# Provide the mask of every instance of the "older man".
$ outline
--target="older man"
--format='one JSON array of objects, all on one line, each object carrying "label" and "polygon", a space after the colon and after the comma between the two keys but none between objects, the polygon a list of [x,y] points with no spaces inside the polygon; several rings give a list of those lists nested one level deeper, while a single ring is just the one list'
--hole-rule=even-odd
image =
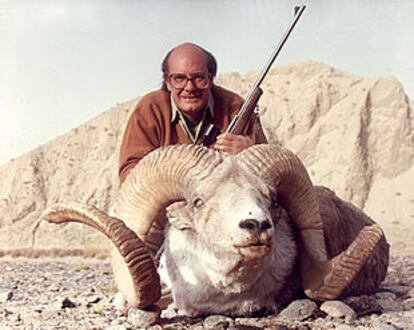
[{"label": "older man", "polygon": [[168,53],[162,63],[163,85],[161,89],[150,93],[142,97],[131,116],[128,122],[121,147],[119,174],[122,183],[130,170],[148,153],[158,147],[175,144],[200,144],[202,136],[207,127],[212,123],[222,132],[211,147],[220,151],[231,154],[235,154],[256,143],[267,143],[258,118],[253,118],[251,123],[247,126],[243,135],[236,135],[224,133],[230,122],[243,103],[243,99],[238,95],[214,84],[214,78],[217,72],[217,63],[212,54],[195,44],[185,43],[174,48]]}]

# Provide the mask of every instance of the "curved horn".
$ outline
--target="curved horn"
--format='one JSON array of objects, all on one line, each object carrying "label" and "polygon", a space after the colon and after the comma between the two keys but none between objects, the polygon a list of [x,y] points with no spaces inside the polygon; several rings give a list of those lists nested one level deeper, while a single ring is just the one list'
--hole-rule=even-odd
[{"label": "curved horn", "polygon": [[265,180],[277,192],[277,200],[286,210],[295,223],[296,227],[300,230],[301,236],[306,236],[303,243],[308,254],[314,261],[320,264],[326,262],[327,258],[326,249],[323,237],[323,227],[316,198],[313,192],[313,186],[306,170],[302,163],[297,156],[288,150],[276,145],[266,144],[254,146],[240,153],[238,157],[242,162],[248,166],[249,170]]},{"label": "curved horn", "polygon": [[144,308],[149,306],[158,300],[161,295],[160,279],[155,267],[153,260],[143,243],[132,230],[125,226],[122,221],[103,212],[93,206],[75,203],[71,203],[66,205],[55,205],[47,209],[43,214],[41,218],[51,223],[79,222],[90,226],[98,230],[108,237],[116,247],[125,261],[132,279],[135,298],[133,301],[138,305],[132,307]]},{"label": "curved horn", "polygon": [[183,192],[190,187],[194,181],[200,181],[209,176],[214,169],[223,161],[223,157],[216,151],[193,145],[176,145],[157,149],[149,154],[138,163],[129,174],[121,187],[117,201],[114,208],[114,213],[120,218],[144,241],[151,253],[155,254],[163,242],[163,229],[165,222],[164,210],[167,205],[176,200],[183,199]]},{"label": "curved horn", "polygon": [[283,206],[298,229],[304,249],[300,252],[302,283],[306,294],[311,298],[320,300],[333,299],[337,298],[350,283],[364,265],[365,261],[372,253],[383,235],[379,228],[371,226],[359,234],[347,249],[328,261],[323,232],[323,227],[317,199],[312,183],[304,166],[297,156],[290,151],[279,146],[270,145],[256,145],[244,151],[237,156],[248,169],[268,182],[277,194],[278,202]]}]

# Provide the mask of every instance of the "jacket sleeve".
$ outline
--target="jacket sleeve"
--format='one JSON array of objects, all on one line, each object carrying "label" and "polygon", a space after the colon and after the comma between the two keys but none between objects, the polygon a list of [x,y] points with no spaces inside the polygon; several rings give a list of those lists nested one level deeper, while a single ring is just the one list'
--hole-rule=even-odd
[{"label": "jacket sleeve", "polygon": [[150,108],[143,104],[139,103],[130,117],[127,124],[120,149],[119,172],[119,176],[121,183],[124,181],[127,175],[138,162],[147,154],[160,146],[160,128],[156,118]]}]

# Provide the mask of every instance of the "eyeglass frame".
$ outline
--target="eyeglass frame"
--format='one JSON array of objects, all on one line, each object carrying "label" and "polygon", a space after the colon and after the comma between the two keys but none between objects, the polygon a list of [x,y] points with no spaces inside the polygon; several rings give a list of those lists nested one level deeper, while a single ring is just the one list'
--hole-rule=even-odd
[{"label": "eyeglass frame", "polygon": [[[212,78],[212,75],[208,72],[196,72],[196,73],[189,75],[191,74],[177,73],[168,73],[167,80],[171,85],[174,88],[180,90],[180,89],[184,89],[188,82],[189,81],[197,88],[203,90],[208,89],[209,87],[209,83]],[[171,78],[175,75],[182,75],[186,79],[182,86],[183,87],[177,87],[171,82]],[[201,74],[205,76],[206,77],[208,81],[205,87],[198,87],[194,79],[197,78],[196,75],[201,75]]]}]

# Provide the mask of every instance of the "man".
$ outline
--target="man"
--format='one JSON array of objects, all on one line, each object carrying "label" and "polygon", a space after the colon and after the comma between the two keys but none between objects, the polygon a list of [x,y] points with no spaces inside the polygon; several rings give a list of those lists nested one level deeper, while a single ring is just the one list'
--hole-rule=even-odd
[{"label": "man", "polygon": [[145,95],[137,105],[128,122],[121,147],[119,174],[122,183],[131,169],[147,154],[158,147],[175,144],[201,144],[204,130],[212,123],[219,128],[221,133],[211,148],[229,154],[235,154],[257,143],[267,143],[258,118],[254,118],[245,130],[244,135],[237,135],[224,133],[231,120],[241,107],[243,99],[238,95],[214,84],[214,78],[217,72],[217,63],[212,54],[195,44],[185,43],[174,48],[168,53],[162,63],[163,85],[160,90]]}]

